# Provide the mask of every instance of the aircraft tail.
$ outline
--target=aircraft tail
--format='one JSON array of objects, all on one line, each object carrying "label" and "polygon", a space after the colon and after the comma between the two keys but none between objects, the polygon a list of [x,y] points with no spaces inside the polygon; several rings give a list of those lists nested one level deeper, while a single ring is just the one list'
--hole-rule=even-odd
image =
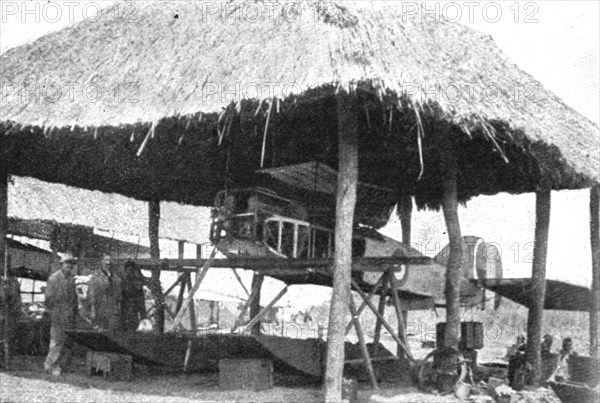
[{"label": "aircraft tail", "polygon": [[[486,302],[486,293],[484,288],[474,282],[470,281],[474,279],[479,280],[490,278],[502,278],[503,274],[501,258],[498,248],[492,243],[486,243],[482,238],[475,236],[463,236],[463,243],[462,265],[461,302],[465,305],[472,305],[481,304],[481,308],[484,309]],[[434,257],[435,261],[442,265],[447,266],[449,259],[449,244]],[[494,300],[494,309],[498,308],[501,302],[501,296],[497,294]]]}]

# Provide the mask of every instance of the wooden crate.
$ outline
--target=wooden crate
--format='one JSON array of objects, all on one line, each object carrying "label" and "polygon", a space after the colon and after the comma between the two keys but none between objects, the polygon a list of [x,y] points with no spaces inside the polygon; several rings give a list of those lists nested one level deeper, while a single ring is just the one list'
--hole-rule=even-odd
[{"label": "wooden crate", "polygon": [[358,382],[352,379],[342,378],[342,399],[350,403],[354,403],[358,402]]},{"label": "wooden crate", "polygon": [[86,358],[87,368],[89,376],[100,375],[106,380],[111,381],[130,381],[132,376],[132,357],[128,355],[104,352],[88,351]]},{"label": "wooden crate", "polygon": [[271,388],[273,385],[273,368],[272,361],[264,359],[221,359],[219,362],[219,388],[223,390],[234,390],[238,389],[253,390],[262,390]]}]

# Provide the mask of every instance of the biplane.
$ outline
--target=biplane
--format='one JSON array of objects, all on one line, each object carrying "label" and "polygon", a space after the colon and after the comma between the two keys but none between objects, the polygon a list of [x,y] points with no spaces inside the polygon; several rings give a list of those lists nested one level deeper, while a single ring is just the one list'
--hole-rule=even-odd
[{"label": "biplane", "polygon": [[[217,259],[214,254],[208,259],[162,261],[161,270],[176,270],[187,276],[196,269],[196,284],[202,281],[208,269],[237,268],[249,270],[281,280],[286,286],[273,301],[252,316],[244,329],[250,329],[261,321],[261,316],[293,285],[313,284],[332,287],[333,275],[335,196],[337,172],[323,163],[307,163],[291,166],[267,169],[259,172],[256,187],[224,189],[215,196],[209,240],[226,259]],[[357,215],[352,244],[352,288],[364,299],[360,307],[351,307],[357,317],[367,307],[373,311],[398,345],[398,354],[378,360],[412,358],[406,340],[405,329],[407,310],[444,306],[444,286],[448,249],[444,249],[434,258],[426,257],[415,248],[380,234],[373,226],[385,224],[387,217],[377,217],[372,211],[381,211],[377,204],[393,205],[394,195],[390,190],[360,183],[357,190]],[[129,354],[142,362],[183,367],[188,370],[215,369],[219,358],[270,358],[277,368],[318,377],[323,373],[325,342],[317,338],[299,339],[241,331],[238,322],[231,332],[223,331],[207,333],[198,332],[197,324],[190,323],[191,330],[184,330],[181,326],[186,309],[193,304],[194,287],[187,280],[188,300],[180,301],[170,331],[163,334],[135,333],[113,333],[102,330],[74,330],[69,333],[76,341],[93,349]],[[473,279],[498,278],[502,276],[500,257],[495,247],[476,237],[465,237],[461,302],[465,305],[477,305],[485,302],[484,292]],[[371,300],[377,295],[397,310],[398,329],[393,329],[383,317],[382,307],[377,308]],[[244,314],[253,298],[260,294],[260,288],[252,290],[239,315]],[[135,260],[140,268],[149,268],[157,263],[147,260]],[[361,324],[354,320],[346,327],[346,333]]]},{"label": "biplane", "polygon": [[[263,258],[266,264],[269,258],[291,259],[290,268],[297,265],[308,269],[312,260],[316,265],[333,258],[334,236],[331,219],[335,214],[333,199],[337,172],[326,165],[315,163],[297,165],[263,170],[262,174],[267,174],[295,189],[302,189],[305,201],[307,193],[315,196],[320,202],[308,205],[264,187],[222,190],[216,197],[213,209],[210,240],[228,259]],[[444,306],[445,300],[444,293],[446,266],[448,262],[449,250],[448,245],[432,259],[427,259],[417,248],[393,240],[381,234],[368,225],[359,221],[354,232],[352,244],[352,256],[359,262],[369,263],[368,258],[389,258],[392,264],[394,258],[412,260],[413,264],[402,264],[394,269],[394,288],[405,298],[408,305],[416,307]],[[497,247],[476,236],[464,236],[463,279],[461,285],[461,303],[467,307],[486,303],[485,291],[476,280],[502,278],[502,262]],[[357,283],[364,287],[375,286],[388,266],[366,268],[361,264],[362,269],[356,271],[353,277]],[[391,191],[378,187],[359,184],[359,198],[391,200]],[[287,283],[294,281],[282,272],[281,279]],[[315,284],[330,285],[324,278],[319,283],[315,278]],[[497,296],[495,306],[501,301]],[[333,182],[326,186],[323,181]]]}]

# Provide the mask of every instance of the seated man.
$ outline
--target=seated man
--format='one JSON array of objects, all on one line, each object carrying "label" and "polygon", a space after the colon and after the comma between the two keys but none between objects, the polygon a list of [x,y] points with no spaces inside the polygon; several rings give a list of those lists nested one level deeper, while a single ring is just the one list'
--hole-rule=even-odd
[{"label": "seated man", "polygon": [[519,349],[523,350],[525,345],[525,338],[523,335],[519,335],[516,339],[516,340],[515,344],[514,344],[507,349],[507,352],[505,357],[504,358],[505,360],[509,360],[516,354]]},{"label": "seated man", "polygon": [[509,360],[507,377],[509,382],[509,386],[516,390],[521,390],[526,382],[526,380],[522,379],[522,375],[528,372],[528,364],[526,360],[526,345],[527,344],[523,343],[517,346],[516,350]]},{"label": "seated man", "polygon": [[549,334],[547,334],[543,336],[543,340],[541,344],[541,353],[542,359],[546,356],[547,356],[553,353],[551,353],[551,349],[553,342],[553,337]]},{"label": "seated man", "polygon": [[557,364],[557,354],[552,353],[551,349],[553,342],[553,337],[547,333],[543,338],[541,345],[541,380],[546,381],[552,374],[556,368]]},{"label": "seated man", "polygon": [[552,375],[550,376],[549,381],[563,382],[569,380],[570,376],[568,363],[569,359],[573,356],[577,356],[577,353],[573,349],[572,339],[568,337],[563,340],[562,348],[558,355],[558,360],[556,369]]}]

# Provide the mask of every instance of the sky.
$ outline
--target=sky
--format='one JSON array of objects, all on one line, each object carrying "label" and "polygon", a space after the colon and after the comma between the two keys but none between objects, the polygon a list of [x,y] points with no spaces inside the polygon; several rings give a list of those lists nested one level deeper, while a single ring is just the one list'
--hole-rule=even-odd
[{"label": "sky", "polygon": [[[522,69],[529,73],[576,110],[596,124],[600,122],[599,64],[600,34],[600,1],[483,1],[479,2],[457,1],[453,2],[427,2],[427,8],[436,16],[443,16],[455,19],[460,14],[460,22],[492,36],[506,55]],[[532,249],[535,199],[532,194],[515,196],[503,195],[475,198],[460,210],[460,216],[464,235],[471,234],[479,235],[500,245],[507,276],[521,277],[530,275],[531,264],[528,258]],[[591,254],[589,244],[589,191],[564,191],[553,193],[548,266],[548,277],[585,285],[591,283]],[[113,5],[114,1],[41,2],[0,0],[0,53],[81,20],[84,16],[93,17],[97,8]],[[424,252],[435,249],[437,243],[447,242],[441,213],[424,212],[414,215],[414,237],[422,243]],[[409,12],[417,2],[363,0],[360,5],[366,7],[394,6]],[[398,237],[400,224],[392,221],[384,231],[388,234]]]}]

